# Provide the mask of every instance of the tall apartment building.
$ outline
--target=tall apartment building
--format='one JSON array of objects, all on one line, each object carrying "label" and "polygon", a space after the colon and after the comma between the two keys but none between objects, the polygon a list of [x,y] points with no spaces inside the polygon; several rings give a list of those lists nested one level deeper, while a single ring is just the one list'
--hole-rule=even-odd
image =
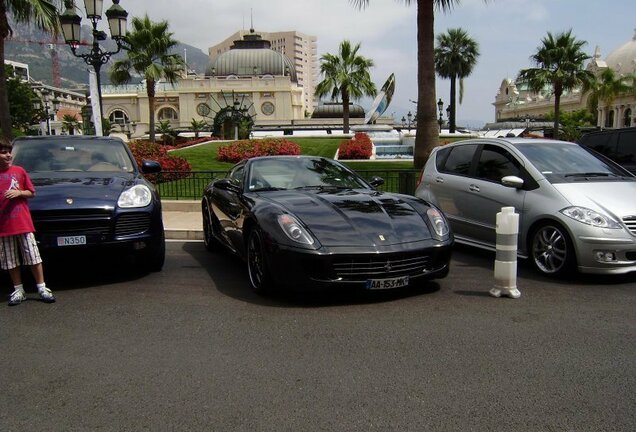
[{"label": "tall apartment building", "polygon": [[[297,31],[287,31],[285,32],[255,32],[262,36],[262,38],[271,42],[271,49],[285,54],[293,63],[296,70],[299,85],[303,87],[304,93],[304,109],[310,116],[318,102],[314,95],[318,77],[317,38]],[[221,54],[229,50],[235,40],[241,40],[245,35],[249,35],[252,30],[240,30],[230,36],[220,43],[209,48],[208,52],[211,61]]]}]

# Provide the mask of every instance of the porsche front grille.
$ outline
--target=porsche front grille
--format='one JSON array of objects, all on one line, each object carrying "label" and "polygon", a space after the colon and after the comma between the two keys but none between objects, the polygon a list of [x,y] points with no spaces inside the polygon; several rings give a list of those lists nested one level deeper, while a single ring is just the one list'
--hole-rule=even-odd
[{"label": "porsche front grille", "polygon": [[46,212],[34,212],[32,215],[36,231],[49,234],[59,235],[72,233],[88,235],[108,235],[110,231],[111,219],[111,213],[107,212],[95,212],[91,211],[84,212],[80,211],[74,212],[44,211]]},{"label": "porsche front grille", "polygon": [[147,213],[131,213],[127,214],[123,214],[118,217],[115,228],[115,235],[118,236],[134,235],[143,233],[149,230],[151,223],[150,215]]},{"label": "porsche front grille", "polygon": [[334,260],[333,265],[337,277],[343,280],[354,281],[360,281],[377,278],[389,278],[403,276],[412,276],[421,274],[431,270],[431,258],[429,255],[417,254],[391,254],[387,255],[358,256],[338,258]]}]

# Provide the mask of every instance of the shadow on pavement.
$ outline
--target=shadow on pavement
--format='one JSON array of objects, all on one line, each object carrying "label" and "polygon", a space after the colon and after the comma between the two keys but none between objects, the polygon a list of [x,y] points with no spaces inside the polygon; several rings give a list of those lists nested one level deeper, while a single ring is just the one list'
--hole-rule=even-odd
[{"label": "shadow on pavement", "polygon": [[435,281],[425,283],[420,286],[408,287],[401,289],[382,291],[370,291],[363,289],[349,289],[335,288],[309,292],[285,290],[278,290],[266,296],[258,295],[251,290],[245,263],[237,257],[223,251],[208,252],[202,242],[188,242],[183,244],[183,250],[192,256],[207,272],[219,292],[236,299],[265,306],[284,307],[306,307],[310,308],[395,301],[426,294],[432,294],[440,290],[440,285]]}]

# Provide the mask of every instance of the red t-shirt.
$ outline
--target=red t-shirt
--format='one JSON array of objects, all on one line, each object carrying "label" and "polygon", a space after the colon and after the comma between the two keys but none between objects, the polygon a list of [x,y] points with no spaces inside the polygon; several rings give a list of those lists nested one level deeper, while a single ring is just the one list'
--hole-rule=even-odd
[{"label": "red t-shirt", "polygon": [[11,199],[7,199],[3,194],[10,189],[27,190],[34,193],[35,189],[27,173],[22,167],[16,166],[11,166],[7,169],[0,172],[0,237],[10,236],[20,234],[33,232],[35,231],[26,198],[22,197]]}]

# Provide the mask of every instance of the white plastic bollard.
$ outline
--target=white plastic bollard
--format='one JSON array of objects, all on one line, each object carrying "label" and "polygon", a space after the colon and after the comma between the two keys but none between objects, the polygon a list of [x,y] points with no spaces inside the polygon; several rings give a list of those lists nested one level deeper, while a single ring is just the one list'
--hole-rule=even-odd
[{"label": "white plastic bollard", "polygon": [[502,207],[501,212],[496,214],[496,257],[494,271],[495,282],[494,287],[490,290],[490,294],[495,297],[499,297],[503,295],[513,298],[519,298],[521,294],[516,285],[517,271],[517,241],[519,229],[519,214],[515,213],[514,207]]}]

